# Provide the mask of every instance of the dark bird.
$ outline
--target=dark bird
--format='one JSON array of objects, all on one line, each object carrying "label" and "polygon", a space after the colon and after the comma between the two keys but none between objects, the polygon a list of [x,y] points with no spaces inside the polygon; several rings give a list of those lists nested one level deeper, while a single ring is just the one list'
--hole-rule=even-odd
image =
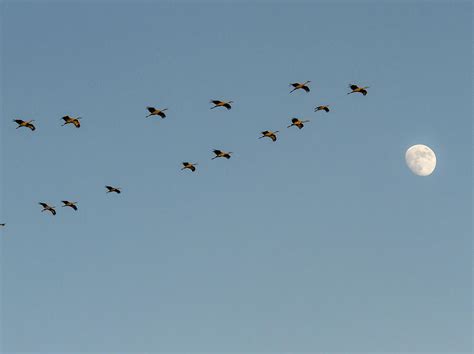
[{"label": "dark bird", "polygon": [[161,109],[157,109],[154,107],[147,107],[147,110],[151,113],[145,117],[147,117],[154,116],[152,115],[157,115],[164,119],[166,116],[167,115],[163,112],[168,110],[168,108]]},{"label": "dark bird", "polygon": [[182,162],[182,165],[185,166],[181,168],[181,170],[188,169],[189,169],[193,172],[195,172],[196,168],[195,166],[199,164],[195,163],[185,162]]},{"label": "dark bird", "polygon": [[76,207],[77,202],[72,202],[64,200],[62,202],[64,205],[61,207],[70,207],[76,211],[78,210],[77,205]]},{"label": "dark bird", "polygon": [[292,83],[289,85],[293,87],[293,89],[289,92],[291,93],[296,90],[301,89],[305,90],[306,92],[310,92],[310,90],[309,86],[306,85],[312,81],[307,81],[303,83]]},{"label": "dark bird", "polygon": [[262,136],[259,137],[259,139],[266,137],[270,138],[274,143],[277,139],[276,133],[280,132],[278,131],[274,131],[276,132],[270,131],[268,131],[266,130],[261,132]]},{"label": "dark bird", "polygon": [[228,159],[232,158],[231,157],[232,152],[227,152],[215,149],[214,148],[213,152],[216,156],[212,158],[212,160],[218,158],[222,157]]},{"label": "dark bird", "polygon": [[120,188],[115,187],[111,186],[105,186],[105,187],[107,190],[106,194],[107,193],[115,192],[115,193],[119,194],[121,193]]},{"label": "dark bird", "polygon": [[12,120],[18,124],[17,129],[21,127],[26,127],[32,130],[33,132],[36,129],[34,125],[30,122],[36,121],[34,120],[25,121],[18,119]]},{"label": "dark bird", "polygon": [[39,204],[43,207],[42,212],[46,211],[50,211],[53,215],[56,215],[56,212],[54,208],[56,207],[52,206],[54,207],[48,205],[48,204],[43,202],[39,202]]},{"label": "dark bird", "polygon": [[314,110],[315,112],[324,110],[325,112],[329,112],[330,110],[329,111],[329,106],[327,105],[320,105],[322,106],[318,106],[314,108]]},{"label": "dark bird", "polygon": [[306,123],[310,121],[308,120],[303,120],[303,121],[297,118],[292,118],[291,120],[292,124],[287,127],[288,128],[295,126],[301,129],[304,127],[304,123]]},{"label": "dark bird", "polygon": [[69,124],[73,124],[76,128],[80,128],[81,124],[80,124],[79,120],[83,118],[80,117],[74,118],[67,115],[65,116],[64,116],[60,119],[64,120],[64,124],[61,125],[63,126]]},{"label": "dark bird", "polygon": [[5,227],[6,224],[4,223],[0,223],[0,227]]},{"label": "dark bird", "polygon": [[210,108],[213,109],[219,107],[224,107],[228,110],[232,109],[230,104],[234,102],[233,101],[223,102],[225,101],[215,100],[211,100],[210,102],[214,104],[214,106]]},{"label": "dark bird", "polygon": [[367,95],[367,90],[365,89],[369,88],[368,86],[364,87],[360,87],[354,84],[350,84],[349,87],[352,91],[346,94],[358,93],[362,93],[364,96]]}]

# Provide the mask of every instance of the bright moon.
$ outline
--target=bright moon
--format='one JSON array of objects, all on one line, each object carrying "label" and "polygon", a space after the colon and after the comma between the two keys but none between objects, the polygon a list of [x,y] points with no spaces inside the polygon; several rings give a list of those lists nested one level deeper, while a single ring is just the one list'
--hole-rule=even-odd
[{"label": "bright moon", "polygon": [[436,166],[436,156],[434,152],[429,147],[424,145],[419,144],[410,147],[405,154],[405,159],[408,166],[411,171],[415,174],[419,176],[427,176],[431,174],[434,170]]}]

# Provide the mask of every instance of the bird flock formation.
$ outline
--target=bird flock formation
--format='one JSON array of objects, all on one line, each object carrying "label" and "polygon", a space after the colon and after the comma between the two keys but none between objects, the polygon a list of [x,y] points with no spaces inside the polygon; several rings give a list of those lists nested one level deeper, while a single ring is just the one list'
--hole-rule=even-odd
[{"label": "bird flock formation", "polygon": [[[18,118],[13,120],[17,125],[16,129],[23,127],[35,132],[36,126],[32,123],[36,120],[25,121]],[[162,119],[166,118],[166,114],[167,108],[159,109],[149,106],[147,109],[149,113],[146,118],[153,116],[158,116]],[[64,122],[61,126],[72,124],[77,128],[81,128],[80,117],[71,117],[67,115],[61,118]],[[212,105],[211,109],[223,107],[229,110],[232,108],[233,101],[211,100]],[[312,81],[307,81],[303,83],[291,83],[292,90],[289,92],[291,93],[297,90],[303,90],[307,93],[311,91],[308,84]],[[360,93],[365,97],[369,86],[361,87],[355,84],[350,84],[349,87],[352,90],[346,94]],[[261,132],[259,139],[264,138],[268,138],[275,142],[279,131],[266,130]],[[213,149],[214,157],[211,159],[222,158],[230,159],[233,152],[229,152],[217,149]],[[297,118],[291,118],[291,124],[286,128],[296,127],[301,130],[309,120],[301,120]],[[43,202],[39,202],[42,208],[42,212],[47,211],[54,215],[57,213],[55,207]],[[188,169],[195,173],[198,163],[182,162],[182,170]],[[62,207],[68,207],[76,211],[78,211],[77,202],[62,200]],[[117,187],[106,185],[106,193],[112,193],[121,194],[121,189]],[[329,105],[321,105],[314,108],[315,112],[321,111],[330,112]],[[6,223],[0,223],[0,227],[5,227]]]}]

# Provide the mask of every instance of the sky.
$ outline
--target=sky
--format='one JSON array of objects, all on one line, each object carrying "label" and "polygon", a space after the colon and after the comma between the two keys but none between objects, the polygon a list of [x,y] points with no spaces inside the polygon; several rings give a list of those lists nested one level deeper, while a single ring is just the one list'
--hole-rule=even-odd
[{"label": "sky", "polygon": [[[1,5],[1,189],[0,221],[8,224],[1,231],[1,350],[5,353],[120,353],[221,352],[230,353],[434,353],[471,352],[472,320],[472,5],[467,2],[275,2],[108,2],[3,1]],[[404,158],[407,147],[424,143],[437,154],[437,168],[431,176],[417,177],[407,168]],[[148,105],[169,109],[167,119],[145,118]],[[349,82],[370,87],[368,95],[347,95]],[[233,109],[210,109],[209,99],[233,100]],[[289,83],[310,80],[311,92],[290,92]],[[61,126],[61,116],[82,116],[82,127]],[[311,120],[302,130],[286,128],[292,116]],[[16,129],[15,119],[34,119],[38,130]],[[280,130],[277,142],[258,138],[261,130]],[[234,152],[232,158],[211,160],[213,148]],[[40,200],[57,207],[57,216],[41,212]],[[180,171],[182,161],[198,162],[197,172]],[[78,201],[78,212],[60,206],[63,199]],[[105,184],[122,187],[122,194],[105,194]],[[330,113],[312,111],[319,104],[330,104]]]}]

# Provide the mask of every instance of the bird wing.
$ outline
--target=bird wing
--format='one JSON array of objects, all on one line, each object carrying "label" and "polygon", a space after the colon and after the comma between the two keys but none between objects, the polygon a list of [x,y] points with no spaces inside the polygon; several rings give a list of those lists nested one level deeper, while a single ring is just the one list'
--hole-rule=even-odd
[{"label": "bird wing", "polygon": [[296,88],[296,87],[300,85],[299,83],[290,83],[290,86],[292,86]]},{"label": "bird wing", "polygon": [[165,118],[166,116],[166,114],[162,111],[161,110],[158,114],[161,118]]},{"label": "bird wing", "polygon": [[77,129],[78,128],[80,127],[80,123],[79,120],[75,119],[74,121],[73,119],[73,123]]},{"label": "bird wing", "polygon": [[359,87],[357,85],[353,84],[349,85],[349,87],[353,90],[357,89]]},{"label": "bird wing", "polygon": [[14,122],[18,123],[16,124],[20,124],[24,123],[24,121],[19,119],[15,119]]},{"label": "bird wing", "polygon": [[296,118],[292,118],[294,119],[291,119],[292,124],[293,123],[296,123],[300,120]]},{"label": "bird wing", "polygon": [[275,134],[271,134],[273,135],[270,135],[270,138],[273,140],[271,141],[276,141],[277,139],[277,138]]},{"label": "bird wing", "polygon": [[52,208],[47,209],[54,215],[56,215],[56,211]]},{"label": "bird wing", "polygon": [[40,202],[38,203],[44,208],[46,208],[48,205],[46,203]]},{"label": "bird wing", "polygon": [[220,150],[213,150],[213,152],[217,155],[221,154],[223,152]]},{"label": "bird wing", "polygon": [[192,166],[188,167],[190,168],[193,173],[196,169],[195,166],[190,165]]},{"label": "bird wing", "polygon": [[308,86],[304,86],[302,87],[306,92],[310,92],[310,88]]},{"label": "bird wing", "polygon": [[211,104],[212,103],[216,105],[220,104],[223,102],[219,100],[211,100]]},{"label": "bird wing", "polygon": [[33,132],[36,128],[35,127],[32,123],[28,123],[27,127],[31,129]]},{"label": "bird wing", "polygon": [[149,112],[152,113],[156,111],[157,110],[153,107],[149,106],[147,107],[146,107]]},{"label": "bird wing", "polygon": [[71,206],[70,204],[71,208],[73,208],[76,212],[77,210],[78,209],[76,205],[72,204]]},{"label": "bird wing", "polygon": [[231,105],[227,103],[226,102],[223,106],[229,110],[231,109]]}]

